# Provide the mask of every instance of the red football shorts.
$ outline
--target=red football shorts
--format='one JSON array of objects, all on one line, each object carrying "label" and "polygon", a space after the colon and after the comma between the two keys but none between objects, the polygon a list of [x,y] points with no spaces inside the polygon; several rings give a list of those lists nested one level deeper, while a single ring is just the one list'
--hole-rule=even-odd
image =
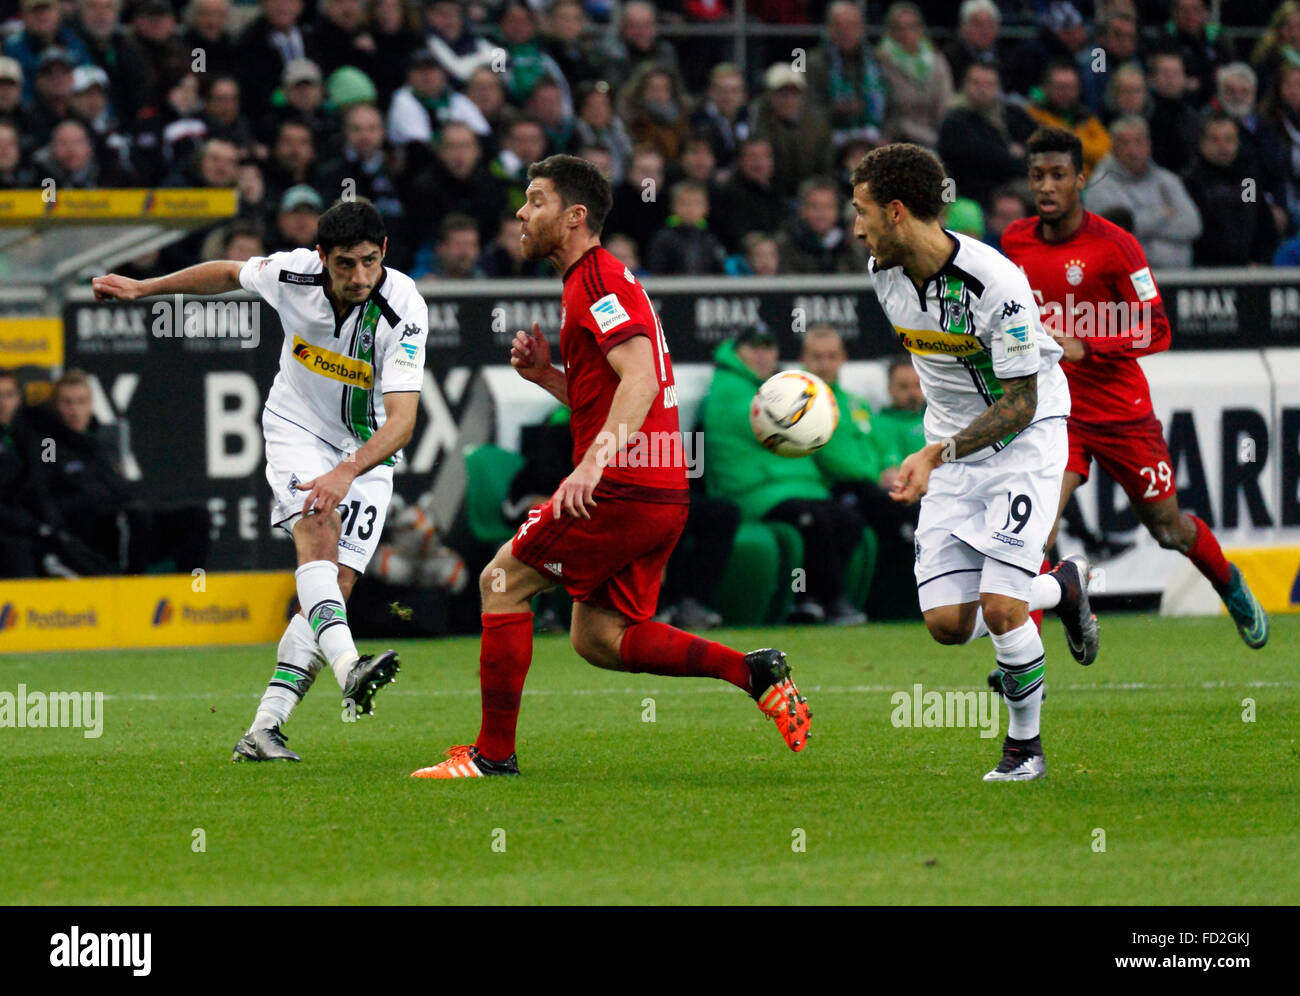
[{"label": "red football shorts", "polygon": [[1171,460],[1160,421],[1152,413],[1139,421],[1101,425],[1078,422],[1072,418],[1068,420],[1069,454],[1065,470],[1078,473],[1087,481],[1092,459],[1118,482],[1133,502],[1155,503],[1176,495]]},{"label": "red football shorts", "polygon": [[658,503],[599,494],[589,520],[553,514],[551,501],[533,507],[513,538],[512,552],[516,558],[564,587],[576,601],[619,612],[637,623],[655,615],[663,571],[686,523],[689,510],[688,492],[682,491],[682,503]]}]

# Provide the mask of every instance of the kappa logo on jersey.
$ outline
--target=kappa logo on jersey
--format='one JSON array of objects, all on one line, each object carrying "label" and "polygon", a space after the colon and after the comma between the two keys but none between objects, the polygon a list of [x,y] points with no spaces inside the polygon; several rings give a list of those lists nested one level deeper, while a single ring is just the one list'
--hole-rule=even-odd
[{"label": "kappa logo on jersey", "polygon": [[1139,301],[1144,302],[1152,300],[1158,296],[1158,291],[1148,266],[1129,274]]},{"label": "kappa logo on jersey", "polygon": [[982,346],[974,334],[946,332],[933,330],[910,329],[894,326],[905,349],[917,355],[937,355],[966,356],[981,352]]},{"label": "kappa logo on jersey", "polygon": [[590,306],[590,311],[597,324],[599,331],[603,334],[620,325],[630,321],[630,316],[618,300],[616,295],[612,293],[603,297]]},{"label": "kappa logo on jersey", "polygon": [[292,353],[295,359],[310,370],[325,377],[353,386],[369,389],[373,387],[373,373],[370,364],[364,361],[348,357],[310,344],[295,335]]},{"label": "kappa logo on jersey", "polygon": [[1002,313],[999,318],[1004,319],[1012,317],[1020,312],[1023,308],[1021,304],[1016,301],[1004,302]]},{"label": "kappa logo on jersey", "polygon": [[403,339],[420,334],[423,330],[417,324],[409,323],[403,327],[399,338]]},{"label": "kappa logo on jersey", "polygon": [[1008,357],[1024,355],[1033,352],[1035,344],[1030,332],[1028,325],[1023,324],[1003,329],[1002,333]]},{"label": "kappa logo on jersey", "polygon": [[312,285],[319,282],[319,275],[315,274],[307,274],[290,271],[281,271],[280,280],[287,283],[303,285]]}]

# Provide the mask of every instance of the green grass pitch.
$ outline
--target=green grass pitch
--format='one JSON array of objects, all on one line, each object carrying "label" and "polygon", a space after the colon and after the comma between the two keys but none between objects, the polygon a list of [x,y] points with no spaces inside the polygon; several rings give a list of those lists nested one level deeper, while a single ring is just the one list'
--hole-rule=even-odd
[{"label": "green grass pitch", "polygon": [[744,649],[773,644],[786,650],[815,712],[815,737],[795,756],[742,693],[718,682],[601,672],[578,660],[564,638],[537,638],[520,724],[521,779],[433,782],[407,777],[450,745],[472,739],[479,725],[476,638],[401,644],[402,677],[377,698],[377,715],[346,725],[328,670],[285,729],[303,764],[231,764],[231,749],[247,725],[273,663],[273,646],[224,649],[0,656],[0,691],[103,691],[104,733],[94,740],[73,729],[3,729],[0,904],[742,903],[1290,904],[1300,892],[1300,787],[1298,618],[1275,618],[1271,646],[1259,653],[1244,648],[1229,621],[1104,617],[1101,659],[1087,670],[1069,660],[1057,622],[1047,622],[1049,696],[1043,714],[1049,776],[1035,783],[985,785],[979,778],[997,759],[1006,710],[993,740],[970,728],[897,728],[890,722],[895,691],[980,688],[992,663],[991,645],[940,648],[915,624],[720,632],[718,638]]}]

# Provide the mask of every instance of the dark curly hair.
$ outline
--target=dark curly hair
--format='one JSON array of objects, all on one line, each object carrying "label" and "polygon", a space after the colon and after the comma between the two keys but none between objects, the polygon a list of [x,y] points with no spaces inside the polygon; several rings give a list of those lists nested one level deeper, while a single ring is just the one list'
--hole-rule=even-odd
[{"label": "dark curly hair", "polygon": [[1029,157],[1040,154],[1053,153],[1069,153],[1076,174],[1083,171],[1083,151],[1081,139],[1073,132],[1057,127],[1040,127],[1027,139],[1026,148]]},{"label": "dark curly hair", "polygon": [[896,200],[902,203],[914,217],[925,222],[939,218],[944,206],[944,182],[947,177],[944,165],[935,153],[921,146],[910,143],[895,143],[872,150],[855,167],[851,176],[853,187],[867,182],[872,199],[882,206]]},{"label": "dark curly hair", "polygon": [[566,208],[580,203],[587,208],[587,227],[592,235],[599,235],[612,205],[612,194],[608,183],[592,163],[570,155],[556,154],[533,164],[528,168],[527,175],[529,179],[550,179]]},{"label": "dark curly hair", "polygon": [[371,242],[382,248],[387,235],[386,228],[382,218],[372,202],[362,196],[350,200],[338,200],[320,216],[318,221],[316,243],[327,256],[336,247],[348,249],[363,242]]}]

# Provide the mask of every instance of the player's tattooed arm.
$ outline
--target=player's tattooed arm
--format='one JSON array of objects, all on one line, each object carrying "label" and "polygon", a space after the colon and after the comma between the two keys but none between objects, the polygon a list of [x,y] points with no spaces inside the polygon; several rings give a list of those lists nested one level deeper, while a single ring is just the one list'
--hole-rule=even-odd
[{"label": "player's tattooed arm", "polygon": [[1024,429],[1031,423],[1037,406],[1037,373],[1029,376],[1002,380],[1003,395],[950,440],[950,452],[941,453],[941,460],[947,462],[969,455]]}]

